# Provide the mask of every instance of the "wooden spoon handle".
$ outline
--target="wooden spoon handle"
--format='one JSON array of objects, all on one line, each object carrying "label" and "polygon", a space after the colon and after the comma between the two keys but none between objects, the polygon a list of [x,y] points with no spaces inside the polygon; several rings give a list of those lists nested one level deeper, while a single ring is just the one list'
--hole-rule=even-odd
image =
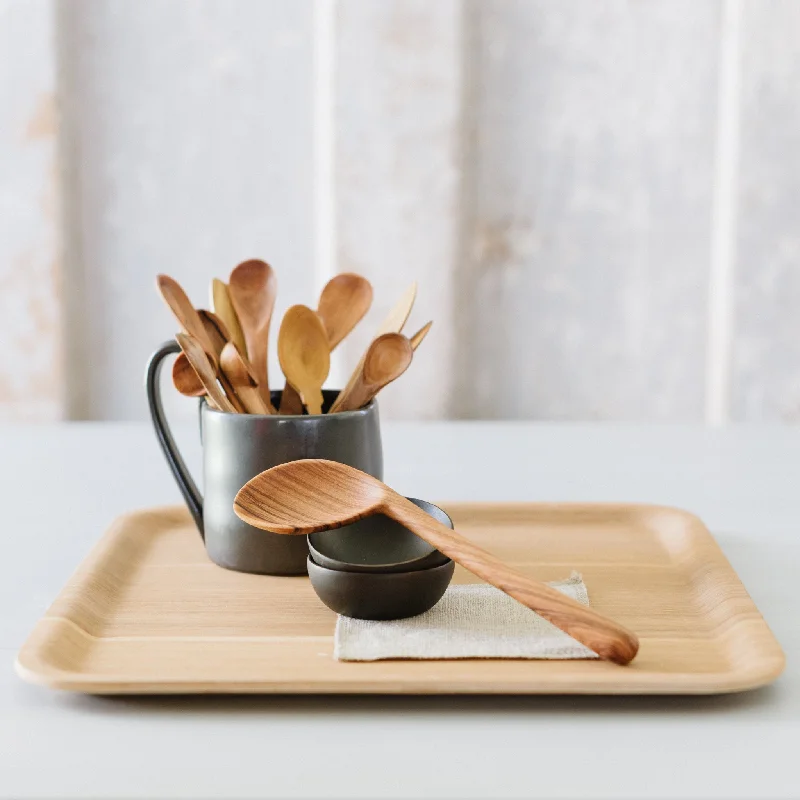
[{"label": "wooden spoon handle", "polygon": [[362,372],[354,383],[342,390],[329,410],[329,413],[343,412],[357,409],[367,404],[375,395],[381,387],[371,386],[364,381],[363,370]]},{"label": "wooden spoon handle", "polygon": [[637,653],[639,645],[636,635],[590,608],[580,604],[548,586],[524,575],[477,546],[455,531],[451,530],[405,499],[398,495],[390,499],[381,511],[396,520],[433,545],[444,554],[477,576],[490,583],[549,621],[554,625],[605,659],[623,665],[631,661]]},{"label": "wooden spoon handle", "polygon": [[303,411],[303,403],[299,393],[287,380],[280,398],[279,413],[286,415],[302,415]]}]

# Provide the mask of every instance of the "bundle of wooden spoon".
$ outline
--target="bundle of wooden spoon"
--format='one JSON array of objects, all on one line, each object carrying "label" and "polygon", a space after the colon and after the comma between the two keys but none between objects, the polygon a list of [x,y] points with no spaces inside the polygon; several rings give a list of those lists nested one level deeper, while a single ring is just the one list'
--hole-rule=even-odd
[{"label": "bundle of wooden spoon", "polygon": [[[173,365],[173,382],[178,391],[186,396],[203,397],[216,409],[232,413],[267,414],[323,414],[323,388],[330,369],[330,354],[369,311],[374,290],[366,278],[349,272],[336,275],[324,287],[315,310],[299,304],[288,308],[279,328],[277,348],[280,364],[286,379],[282,392],[271,393],[268,375],[269,330],[277,292],[277,282],[273,269],[265,262],[253,258],[233,268],[227,283],[215,278],[211,286],[211,311],[195,308],[178,282],[164,274],[157,277],[158,289],[182,328],[176,337],[182,351]],[[402,333],[416,297],[416,283],[408,289],[381,324],[348,381],[327,411],[331,413],[355,410],[369,403],[379,391],[404,373],[433,323],[429,322],[409,338]]]}]

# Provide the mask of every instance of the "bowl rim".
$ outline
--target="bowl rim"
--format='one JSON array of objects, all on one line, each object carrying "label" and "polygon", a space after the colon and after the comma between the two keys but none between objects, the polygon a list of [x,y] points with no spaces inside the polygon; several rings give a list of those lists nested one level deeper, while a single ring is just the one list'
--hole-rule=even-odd
[{"label": "bowl rim", "polygon": [[[439,566],[451,560],[428,542],[430,550],[423,555],[408,559],[377,564],[358,564],[334,558],[319,550],[314,543],[316,537],[328,533],[328,531],[321,531],[307,535],[307,541],[310,555],[316,556],[314,563],[321,568],[337,571],[354,573],[356,572],[378,574],[382,573],[389,574],[393,572],[399,573],[423,570],[417,569],[403,569],[403,568],[426,560],[438,553],[444,560],[441,564],[436,563],[431,566]],[[423,503],[438,510],[448,522],[451,531],[454,527],[453,520],[447,512],[439,506],[427,500],[408,496],[404,498],[416,504]],[[322,564],[316,559],[321,558],[332,564],[341,565],[341,567]],[[428,512],[424,507],[417,505],[424,511]]]}]

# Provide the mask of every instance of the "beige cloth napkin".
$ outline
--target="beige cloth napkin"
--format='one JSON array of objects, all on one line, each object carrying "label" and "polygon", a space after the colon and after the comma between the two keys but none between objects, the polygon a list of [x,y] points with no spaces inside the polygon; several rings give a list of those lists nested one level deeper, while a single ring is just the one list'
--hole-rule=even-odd
[{"label": "beige cloth napkin", "polygon": [[[456,659],[471,658],[578,659],[597,658],[596,654],[536,614],[494,587],[483,584],[450,586],[441,600],[430,610],[418,616],[394,621],[368,621],[339,616],[335,630],[334,658],[343,661],[370,661],[390,659]],[[548,584],[555,589],[585,605],[589,605],[588,592],[580,574],[573,572],[569,579]]]}]

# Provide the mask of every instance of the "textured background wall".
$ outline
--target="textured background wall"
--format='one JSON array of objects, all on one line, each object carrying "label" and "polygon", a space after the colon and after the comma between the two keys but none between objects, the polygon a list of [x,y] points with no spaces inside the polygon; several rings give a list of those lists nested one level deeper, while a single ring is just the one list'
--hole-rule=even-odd
[{"label": "textured background wall", "polygon": [[[159,0],[0,0],[0,331],[0,412],[4,417],[134,419],[146,416],[140,377],[148,352],[175,330],[152,285],[156,271],[175,275],[199,304],[205,303],[209,278],[256,254],[273,262],[280,280],[279,312],[295,301],[313,305],[320,287],[335,271],[360,270],[375,284],[376,303],[361,331],[337,355],[332,374],[341,382],[388,307],[414,278],[420,285],[411,330],[433,317],[435,326],[409,373],[384,395],[384,412],[390,416],[656,420],[796,420],[800,415],[800,243],[795,222],[800,170],[795,146],[800,130],[794,95],[800,71],[800,6],[793,0],[436,0]],[[190,417],[194,404],[175,397],[172,412]]]}]

